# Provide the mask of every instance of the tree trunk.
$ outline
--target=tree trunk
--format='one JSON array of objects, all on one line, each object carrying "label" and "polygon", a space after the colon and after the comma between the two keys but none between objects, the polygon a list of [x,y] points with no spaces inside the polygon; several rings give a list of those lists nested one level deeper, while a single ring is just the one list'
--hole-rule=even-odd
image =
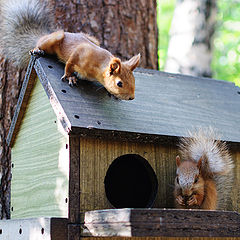
[{"label": "tree trunk", "polygon": [[94,0],[89,1],[83,0],[77,0],[69,1],[67,5],[63,0],[56,0],[55,3],[57,25],[71,32],[82,31],[91,34],[99,39],[102,47],[107,49],[115,55],[124,60],[128,59],[134,55],[141,53],[141,67],[157,69],[157,35],[156,12],[156,0],[140,0],[142,1],[126,0],[121,1],[115,0],[102,0],[104,1]]},{"label": "tree trunk", "polygon": [[165,71],[196,76],[211,77],[212,75],[211,67],[212,53],[212,40],[216,19],[217,9],[216,4],[216,0],[178,0],[175,10],[170,33],[171,34],[168,51],[168,56],[165,68]]},{"label": "tree trunk", "polygon": [[[129,58],[136,54],[141,53],[141,66],[149,68],[157,69],[157,36],[156,13],[156,0],[127,1],[107,0],[100,1],[94,0],[90,1],[84,0],[74,0],[70,1],[56,0],[50,0],[54,6],[57,26],[64,29],[65,31],[74,32],[83,31],[96,37],[101,41],[101,46],[109,50],[115,55],[124,60]],[[18,71],[14,68],[2,58],[0,58],[0,137],[1,141],[0,152],[0,218],[10,218],[10,181],[11,177],[10,164],[10,151],[6,144],[6,138],[16,106],[17,100],[20,90],[25,72]]]}]

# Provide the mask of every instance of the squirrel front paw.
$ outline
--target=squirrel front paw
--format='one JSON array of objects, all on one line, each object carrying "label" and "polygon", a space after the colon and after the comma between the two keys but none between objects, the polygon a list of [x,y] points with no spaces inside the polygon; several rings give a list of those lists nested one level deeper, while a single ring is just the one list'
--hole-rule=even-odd
[{"label": "squirrel front paw", "polygon": [[37,56],[35,55],[40,56],[44,56],[45,52],[42,50],[38,48],[35,48],[31,50],[30,49],[29,54],[32,55]]},{"label": "squirrel front paw", "polygon": [[197,205],[198,202],[196,196],[194,195],[192,195],[187,202],[187,205],[190,206]]},{"label": "squirrel front paw", "polygon": [[179,194],[176,198],[176,202],[180,205],[185,206],[185,202],[183,197],[180,195]]},{"label": "squirrel front paw", "polygon": [[61,79],[63,81],[68,81],[69,82],[69,86],[74,87],[72,86],[77,85],[77,77],[76,76],[72,76],[68,77],[64,74]]}]

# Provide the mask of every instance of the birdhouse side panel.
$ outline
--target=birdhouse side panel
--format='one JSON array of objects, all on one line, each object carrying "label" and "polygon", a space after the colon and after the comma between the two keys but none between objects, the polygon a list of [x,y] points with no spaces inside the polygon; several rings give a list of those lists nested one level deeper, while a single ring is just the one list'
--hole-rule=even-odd
[{"label": "birdhouse side panel", "polygon": [[11,150],[12,170],[11,195],[11,218],[23,218],[49,216],[60,217],[68,217],[68,203],[69,161],[68,137],[64,132],[51,106],[48,98],[39,80],[35,79],[35,85],[32,91],[14,144]]},{"label": "birdhouse side panel", "polygon": [[[175,159],[177,152],[177,148],[172,145],[170,146],[150,143],[128,142],[124,142],[115,140],[80,138],[80,200],[80,210],[81,212],[99,209],[104,209],[116,207],[111,204],[106,196],[106,192],[105,188],[106,182],[106,175],[109,168],[114,161],[120,157],[130,154],[139,156],[147,160],[157,177],[158,185],[157,194],[154,203],[151,207],[173,207],[173,187],[175,175]],[[122,189],[112,189],[113,192],[121,191],[130,184],[135,184],[141,191],[141,184],[145,184],[144,183],[140,176],[138,184],[135,177],[139,167],[134,168],[134,164],[131,164],[132,159],[129,159],[129,170],[128,167],[128,162],[126,161],[127,173],[122,168],[121,173],[116,173],[116,177],[115,181],[119,181],[119,187]],[[120,196],[123,201],[127,200],[129,196]],[[125,207],[133,207],[127,205],[127,202]],[[132,173],[132,177],[128,175]],[[110,180],[109,179],[111,185],[111,178]]]}]

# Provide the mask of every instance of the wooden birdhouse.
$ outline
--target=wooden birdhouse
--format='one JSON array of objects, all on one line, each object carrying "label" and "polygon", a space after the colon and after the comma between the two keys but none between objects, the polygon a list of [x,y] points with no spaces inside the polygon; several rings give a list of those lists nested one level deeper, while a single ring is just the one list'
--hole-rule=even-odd
[{"label": "wooden birdhouse", "polygon": [[[32,57],[27,72],[7,140],[11,148],[12,171],[11,194],[11,220],[0,222],[0,234],[4,239],[13,239],[14,230],[20,239],[78,239],[82,236],[86,239],[126,239],[126,237],[137,237],[131,239],[161,239],[161,237],[181,237],[185,240],[194,237],[224,236],[228,237],[240,236],[240,218],[237,212],[230,211],[240,211],[240,188],[238,183],[240,179],[240,126],[239,122],[240,110],[239,104],[240,90],[232,83],[210,79],[170,74],[151,70],[137,69],[134,73],[136,80],[136,98],[132,101],[120,101],[110,97],[102,86],[94,82],[80,81],[77,86],[71,87],[67,83],[60,80],[65,67],[51,58],[38,58]],[[186,136],[188,128],[210,126],[218,129],[223,138],[229,145],[235,163],[234,176],[235,185],[228,206],[229,212],[207,211],[173,210],[173,187],[175,175],[175,158],[178,153],[177,145],[179,137]],[[33,231],[35,238],[30,238]]]}]

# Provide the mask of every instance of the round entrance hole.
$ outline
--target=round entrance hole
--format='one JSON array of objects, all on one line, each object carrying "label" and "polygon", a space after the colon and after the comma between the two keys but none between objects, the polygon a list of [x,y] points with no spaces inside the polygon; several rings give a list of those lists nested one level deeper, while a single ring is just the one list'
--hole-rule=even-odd
[{"label": "round entrance hole", "polygon": [[105,186],[105,190],[108,201],[116,208],[146,208],[152,206],[157,195],[158,183],[156,175],[154,171],[146,159],[145,159],[139,155],[133,154],[126,154],[128,155],[123,155],[115,159],[109,167],[106,174],[104,182]]}]

